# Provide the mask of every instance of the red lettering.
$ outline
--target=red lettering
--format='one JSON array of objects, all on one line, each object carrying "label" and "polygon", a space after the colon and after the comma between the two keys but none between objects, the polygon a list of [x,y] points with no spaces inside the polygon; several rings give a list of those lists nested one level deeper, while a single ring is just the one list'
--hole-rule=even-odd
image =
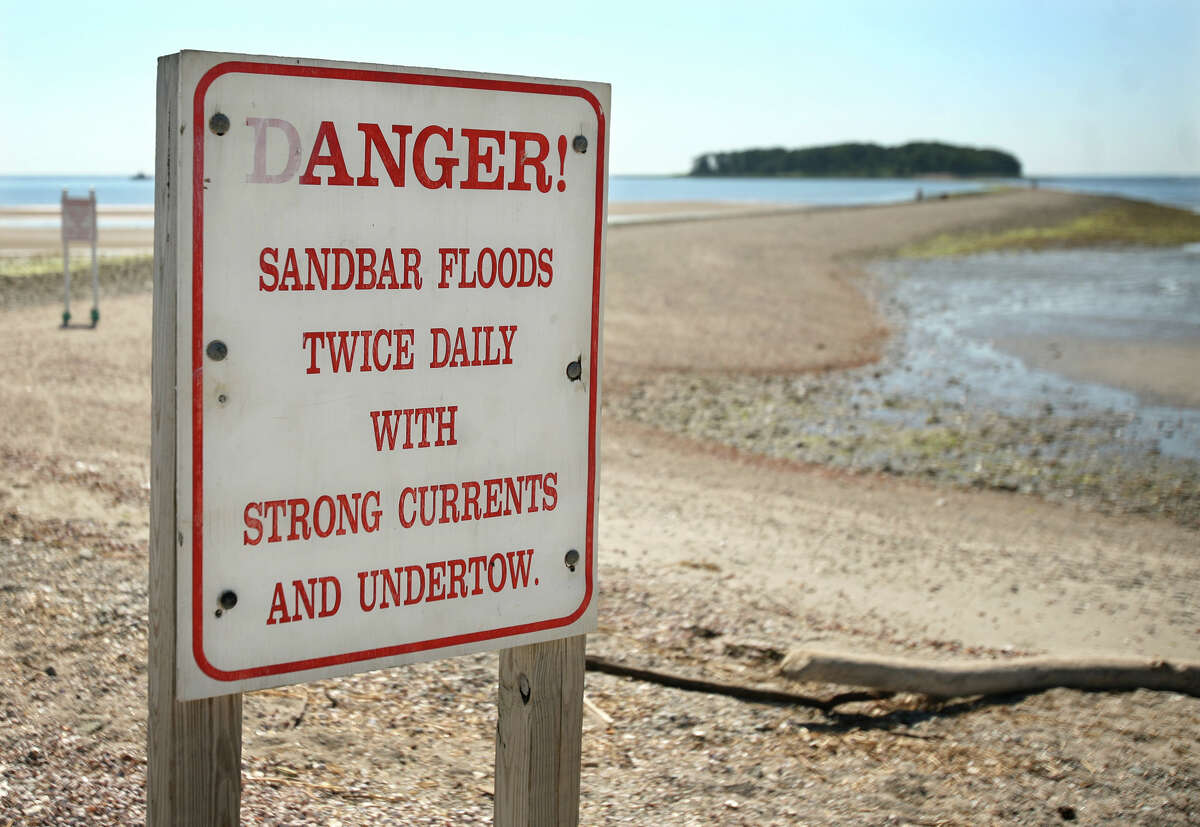
[{"label": "red lettering", "polygon": [[[308,540],[315,534],[319,539],[335,534],[339,535],[377,532],[381,524],[380,490],[373,490],[365,492],[341,493],[334,495],[320,495],[314,500],[302,497],[248,503],[244,508],[243,520],[247,530],[243,532],[243,544],[256,546],[262,541],[265,531],[264,522],[269,521],[270,528],[266,538],[267,543]],[[288,531],[283,535],[284,520]]]},{"label": "red lettering", "polygon": [[465,580],[465,575],[467,567],[466,561],[461,559],[448,560],[449,573],[448,574],[448,588],[447,597],[452,599],[456,597],[464,597],[468,596],[467,586]]},{"label": "red lettering", "polygon": [[301,499],[290,499],[286,502],[291,510],[290,530],[287,538],[290,542],[299,539],[310,539],[311,533],[308,522],[309,505],[307,500]]},{"label": "red lettering", "polygon": [[418,133],[413,150],[413,166],[416,176],[421,184],[428,189],[448,188],[452,186],[453,171],[460,161],[452,156],[445,156],[434,158],[434,164],[441,168],[441,173],[436,179],[429,176],[427,169],[425,156],[428,142],[432,136],[437,135],[443,139],[447,151],[453,151],[453,133],[451,129],[431,124]]},{"label": "red lettering", "polygon": [[442,561],[438,562],[427,563],[425,567],[428,573],[428,592],[426,598],[426,602],[434,602],[442,600],[446,598],[442,578],[446,570],[446,563]]},{"label": "red lettering", "polygon": [[244,511],[244,523],[247,528],[256,532],[252,537],[249,531],[243,532],[243,545],[258,545],[261,540],[263,535],[262,524],[261,520],[256,516],[252,516],[252,510],[255,515],[261,514],[260,504],[256,502],[251,502],[246,505]]},{"label": "red lettering", "polygon": [[263,503],[263,507],[271,509],[271,533],[268,537],[268,543],[279,542],[282,538],[279,532],[279,515],[286,507],[286,502],[283,500],[268,501]]},{"label": "red lettering", "polygon": [[448,287],[450,278],[453,276],[453,268],[458,256],[458,250],[454,248],[440,248],[438,250],[441,262],[440,269],[440,277],[438,285],[439,289],[444,289]]},{"label": "red lettering", "polygon": [[336,534],[340,536],[347,534],[346,524],[350,525],[350,533],[357,534],[359,526],[358,518],[362,493],[356,492],[352,494],[353,502],[344,494],[337,494],[338,514],[338,526]]},{"label": "red lettering", "polygon": [[329,248],[321,248],[321,260],[317,260],[317,250],[313,248],[306,248],[305,252],[307,259],[307,281],[304,289],[310,291],[316,289],[313,280],[314,271],[321,290],[328,290],[328,282],[327,277]]},{"label": "red lettering", "polygon": [[[262,274],[259,279],[259,291],[272,292],[278,287],[279,273],[277,265],[278,259],[278,248],[263,247],[259,260],[260,270]],[[272,276],[271,282],[267,283],[266,276]]]},{"label": "red lettering", "polygon": [[[330,536],[333,532],[336,521],[336,508],[333,499],[327,495],[323,495],[317,498],[314,506],[313,527],[318,536],[322,538]],[[323,525],[321,519],[322,507],[328,516]]]},{"label": "red lettering", "polygon": [[463,521],[474,519],[477,520],[481,518],[481,514],[479,506],[479,498],[481,490],[479,483],[472,481],[462,483],[463,501]]},{"label": "red lettering", "polygon": [[289,290],[297,291],[303,289],[299,278],[297,257],[294,248],[289,248],[285,259],[284,268],[280,282],[279,291],[285,291]]},{"label": "red lettering", "polygon": [[482,572],[487,563],[487,556],[477,556],[469,558],[468,565],[474,577],[474,586],[471,591],[471,595],[478,595],[483,593],[483,589],[481,583]]},{"label": "red lettering", "polygon": [[[365,571],[361,571],[357,573],[359,584],[360,608],[362,612],[369,612],[375,608],[377,597],[377,580],[378,570],[373,570],[369,572]],[[366,582],[369,577],[371,584],[372,595],[369,605],[366,599]]]},{"label": "red lettering", "polygon": [[364,150],[363,173],[356,181],[358,186],[378,186],[379,180],[371,174],[371,150],[374,148],[394,186],[403,187],[405,183],[404,164],[406,139],[413,129],[409,125],[393,125],[390,130],[399,137],[397,152],[394,158],[391,154],[379,124],[367,123],[360,123],[356,126],[364,135]]},{"label": "red lettering", "polygon": [[[402,568],[397,566],[394,570],[395,577],[393,581],[392,572],[387,570],[378,570],[375,574],[382,576],[384,587],[381,591],[379,609],[385,609],[392,605],[398,606],[402,604],[401,592]],[[389,592],[392,600],[392,604],[388,603]]]},{"label": "red lettering", "polygon": [[533,549],[507,552],[510,580],[514,589],[518,587],[518,583],[522,587],[528,587],[528,578],[530,571],[532,559],[534,553]]},{"label": "red lettering", "polygon": [[391,344],[392,331],[388,330],[377,330],[373,337],[371,351],[373,368],[377,371],[385,371],[390,367],[392,356],[390,352],[386,354],[386,358],[381,358],[379,349],[381,341],[385,342],[388,346]]},{"label": "red lettering", "polygon": [[410,350],[413,342],[414,334],[413,329],[394,329],[393,333],[396,341],[396,352],[393,370],[408,370],[414,367],[413,355]]},{"label": "red lettering", "polygon": [[385,248],[382,261],[380,268],[379,279],[377,285],[377,289],[400,289],[400,285],[396,278],[395,268],[391,248]]},{"label": "red lettering", "polygon": [[[305,582],[301,580],[292,580],[294,600],[294,611],[291,618],[292,622],[301,620],[306,616],[311,619],[315,614],[315,588],[318,579],[314,577],[308,579],[308,589],[305,588]],[[304,608],[304,614],[300,610],[302,604]]]},{"label": "red lettering", "polygon": [[[358,260],[358,279],[354,286],[358,290],[373,289],[378,279],[375,269],[376,253],[372,248],[356,248],[355,252]],[[369,272],[371,277],[369,281],[365,278]]]},{"label": "red lettering", "polygon": [[[516,282],[518,274],[518,265],[516,252],[513,248],[507,247],[501,251],[498,260],[498,279],[501,286],[507,288],[512,287]],[[505,266],[506,258],[509,263],[507,269]]]},{"label": "red lettering", "polygon": [[489,518],[500,516],[502,512],[500,505],[500,496],[503,492],[502,480],[497,478],[485,480],[484,485],[486,492],[486,506],[484,518]]},{"label": "red lettering", "polygon": [[[404,289],[422,289],[422,280],[418,270],[421,259],[419,250],[412,248],[402,248],[401,253],[403,257],[403,281],[402,285]],[[390,264],[390,247],[387,253]]]},{"label": "red lettering", "polygon": [[[405,528],[412,528],[416,520],[416,490],[411,487],[405,487],[401,492],[398,503],[398,518],[401,524]],[[405,510],[405,501],[406,497],[410,497],[413,505],[413,510],[411,516],[407,516]]]},{"label": "red lettering", "polygon": [[274,587],[271,605],[266,625],[273,625],[276,623],[283,623],[290,622],[291,618],[288,613],[286,599],[281,582],[277,582]]},{"label": "red lettering", "polygon": [[331,331],[326,333],[332,369],[334,373],[344,370],[348,372],[352,370],[358,338],[357,331]]},{"label": "red lettering", "polygon": [[438,523],[458,523],[458,516],[457,499],[459,490],[458,486],[454,484],[443,484],[438,487],[440,492],[441,506],[441,516]]},{"label": "red lettering", "polygon": [[[313,173],[317,166],[331,166],[334,174],[326,178],[326,183],[330,185],[345,186],[353,185],[354,181],[348,173],[333,122],[323,120],[318,131],[306,170],[298,181],[305,185],[317,185],[321,183],[321,179]],[[322,146],[327,146],[329,151],[321,152]]]},{"label": "red lettering", "polygon": [[[335,577],[329,576],[325,576],[318,579],[321,589],[321,608],[317,615],[318,618],[324,618],[336,614],[340,607],[341,601],[341,590],[340,581]],[[331,607],[328,596],[331,585],[333,590],[333,602]]]},{"label": "red lettering", "polygon": [[[382,512],[380,490],[367,491],[362,498],[361,522],[363,531],[367,533],[374,533],[379,530]],[[374,506],[369,505],[373,500]]]},{"label": "red lettering", "polygon": [[[502,151],[505,133],[498,130],[485,130],[462,128],[461,133],[468,141],[466,178],[460,183],[461,189],[497,190],[503,188],[503,165],[496,169],[492,178],[484,180],[479,177],[480,171],[493,175],[494,157],[493,149]],[[495,142],[495,147],[489,146],[481,154],[480,145],[484,140]]]},{"label": "red lettering", "polygon": [[320,369],[317,365],[317,348],[319,344],[323,349],[325,342],[325,334],[322,332],[302,332],[302,349],[308,348],[310,356],[310,365],[306,370],[306,374],[316,374],[320,373]]},{"label": "red lettering", "polygon": [[[531,184],[525,180],[526,168],[533,168],[537,188],[539,192],[546,193],[551,189],[551,179],[545,168],[545,163],[550,147],[548,139],[541,133],[510,131],[509,137],[516,147],[516,155],[512,179],[507,186],[508,190],[527,191],[531,190]],[[531,142],[537,147],[532,155],[527,149]]]},{"label": "red lettering", "polygon": [[[425,587],[425,572],[422,567],[410,565],[404,568],[405,575],[407,580],[405,601],[404,605],[412,605],[420,601],[424,595]],[[414,574],[418,579],[419,586],[415,594],[413,590]]]},{"label": "red lettering", "polygon": [[[507,572],[503,555],[498,553],[492,555],[489,561],[488,568],[488,584],[493,592],[498,592],[504,587],[507,576]],[[499,582],[496,581],[496,575],[497,571],[499,575]]]}]

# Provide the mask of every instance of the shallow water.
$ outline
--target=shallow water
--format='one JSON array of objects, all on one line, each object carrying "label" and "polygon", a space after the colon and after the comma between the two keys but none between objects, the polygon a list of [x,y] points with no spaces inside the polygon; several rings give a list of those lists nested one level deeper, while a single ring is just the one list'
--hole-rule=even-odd
[{"label": "shallow water", "polygon": [[1129,391],[1096,382],[1072,380],[1048,370],[1033,367],[998,347],[996,341],[1049,338],[1161,343],[1200,341],[1200,251],[1193,248],[1157,250],[1081,250],[1029,253],[994,253],[960,258],[885,261],[871,267],[883,291],[885,307],[902,332],[882,368],[871,376],[880,392],[993,410],[1021,418],[1055,410],[1071,417],[1115,416],[1128,423],[1112,438],[1126,449],[1143,448],[1181,457],[1200,459],[1200,410],[1158,404]]}]

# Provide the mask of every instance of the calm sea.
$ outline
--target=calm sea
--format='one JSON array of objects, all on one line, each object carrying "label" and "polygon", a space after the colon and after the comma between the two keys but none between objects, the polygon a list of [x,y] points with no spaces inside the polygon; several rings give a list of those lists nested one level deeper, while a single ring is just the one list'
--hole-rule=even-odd
[{"label": "calm sea", "polygon": [[[975,181],[893,179],[805,179],[751,178],[741,179],[614,175],[610,179],[610,202],[667,201],[715,201],[828,205],[855,205],[911,201],[919,188],[927,198],[941,194],[976,191],[997,185],[1030,186],[1029,180],[999,180]],[[154,180],[136,180],[120,176],[0,176],[0,208],[31,205],[50,206],[58,204],[64,187],[74,196],[83,196],[94,187],[99,202],[106,205],[147,206],[153,205]],[[1038,177],[1038,186],[1072,191],[1120,195],[1200,211],[1200,176],[1174,177]]]}]

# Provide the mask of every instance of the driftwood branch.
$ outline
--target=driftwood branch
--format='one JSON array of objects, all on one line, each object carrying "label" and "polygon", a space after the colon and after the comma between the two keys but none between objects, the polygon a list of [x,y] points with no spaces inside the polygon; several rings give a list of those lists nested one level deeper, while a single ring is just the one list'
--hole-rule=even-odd
[{"label": "driftwood branch", "polygon": [[589,670],[636,679],[678,689],[722,695],[755,702],[801,706],[829,711],[844,703],[882,699],[892,694],[873,691],[843,693],[826,698],[819,698],[786,691],[698,679],[658,670],[635,667],[611,661],[595,655],[587,654],[585,667]]},{"label": "driftwood branch", "polygon": [[792,651],[784,660],[780,669],[782,675],[792,680],[864,687],[893,692],[910,692],[939,697],[953,697],[1034,692],[1056,687],[1100,691],[1126,691],[1140,688],[1181,693],[1200,697],[1200,664],[1147,659],[1033,657],[999,661],[981,660],[962,662],[924,661],[869,655]]}]

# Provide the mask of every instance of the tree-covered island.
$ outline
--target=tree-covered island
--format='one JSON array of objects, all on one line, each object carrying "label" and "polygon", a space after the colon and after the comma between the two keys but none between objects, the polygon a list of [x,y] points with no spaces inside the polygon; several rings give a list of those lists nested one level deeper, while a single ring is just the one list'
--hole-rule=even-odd
[{"label": "tree-covered island", "polygon": [[900,146],[887,147],[869,143],[849,143],[797,149],[778,147],[701,154],[694,161],[690,176],[725,177],[791,176],[798,177],[906,177],[940,175],[963,177],[1021,177],[1021,162],[1012,154],[998,150],[957,146],[936,142],[911,142]]}]

